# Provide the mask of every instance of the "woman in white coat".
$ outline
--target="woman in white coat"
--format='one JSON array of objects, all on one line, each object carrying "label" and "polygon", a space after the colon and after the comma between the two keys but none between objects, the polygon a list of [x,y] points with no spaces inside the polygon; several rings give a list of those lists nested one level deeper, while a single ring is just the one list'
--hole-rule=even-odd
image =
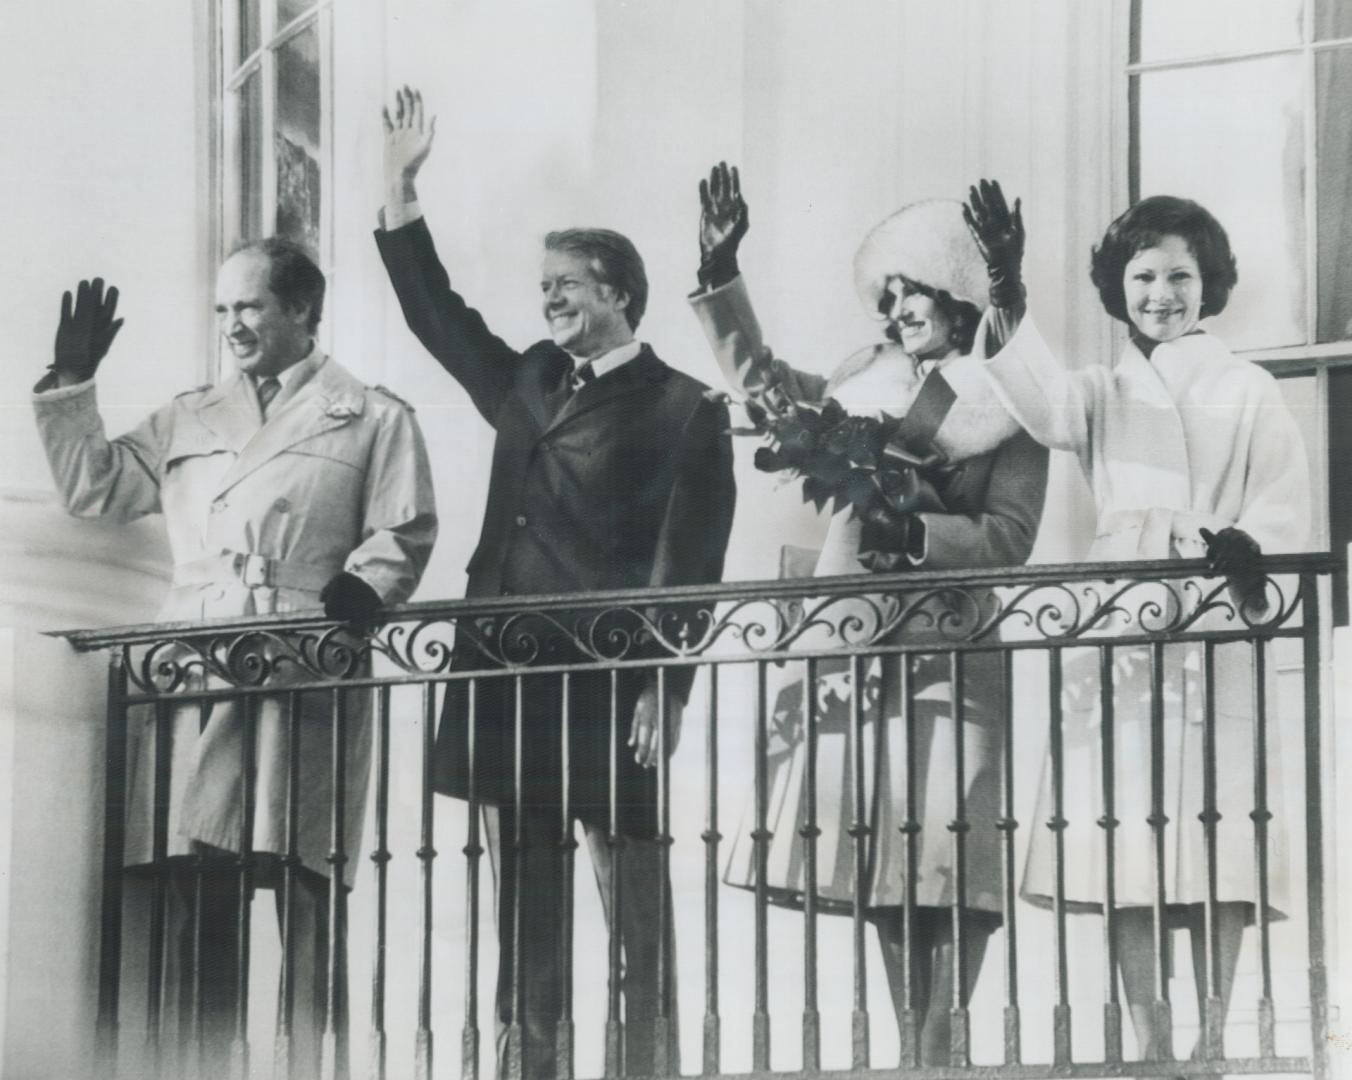
[{"label": "woman in white coat", "polygon": [[[1107,313],[1128,324],[1131,339],[1117,363],[1066,370],[1052,355],[1029,317],[986,368],[1014,416],[1041,444],[1075,453],[1094,493],[1098,529],[1088,557],[1096,561],[1205,557],[1229,578],[1236,606],[1260,616],[1265,605],[1258,554],[1299,550],[1309,536],[1310,502],[1307,461],[1300,433],[1273,377],[1199,328],[1200,319],[1222,312],[1238,276],[1225,231],[1210,213],[1191,200],[1159,195],[1137,203],[1111,224],[1093,254],[1092,277]],[[1150,674],[1146,649],[1115,649],[1116,892],[1119,964],[1141,1055],[1150,1058],[1164,1051],[1151,1009],[1155,963],[1151,906],[1154,896],[1151,791]],[[1206,992],[1204,907],[1208,873],[1203,807],[1204,767],[1200,647],[1167,649],[1164,676],[1163,773],[1167,922],[1190,930],[1200,1015]],[[1217,993],[1225,1015],[1244,926],[1254,918],[1252,675],[1247,643],[1215,650],[1218,936]],[[1068,759],[1064,774],[1065,901],[1069,910],[1103,910],[1105,861],[1097,762],[1102,746],[1097,723],[1097,674],[1078,678],[1067,666],[1064,740],[1068,754],[1086,753],[1085,769]],[[1032,838],[1022,891],[1033,902],[1049,903],[1054,894],[1051,832],[1038,828]],[[1270,907],[1276,916],[1285,902],[1285,839],[1279,814],[1270,826]],[[1045,774],[1037,821],[1051,816]],[[1269,737],[1268,774],[1277,776],[1275,739]]]},{"label": "woman in white coat", "polygon": [[[829,378],[795,369],[766,350],[734,254],[747,218],[735,173],[720,165],[703,187],[701,291],[691,299],[725,377],[740,392],[771,385],[798,402],[815,406],[833,398],[852,416],[904,416],[912,431],[927,422],[932,444],[951,465],[930,477],[943,507],[881,521],[863,521],[848,507],[833,515],[814,576],[861,574],[870,569],[959,569],[1022,564],[1031,552],[1043,505],[1048,454],[1015,424],[994,397],[971,346],[976,335],[1007,328],[999,300],[1021,295],[1022,225],[994,184],[972,194],[980,247],[965,223],[962,204],[944,199],[912,204],[885,219],[867,235],[855,259],[856,284],[867,309],[886,320],[888,341],[850,355]],[[1005,689],[998,656],[973,653],[964,662],[961,738],[965,762],[965,886],[959,895],[952,843],[958,735],[945,656],[921,656],[914,666],[914,788],[908,794],[903,712],[896,696],[901,658],[887,655],[867,665],[863,697],[869,839],[863,907],[877,934],[899,1024],[905,1023],[907,953],[914,978],[909,997],[922,1065],[949,1064],[953,1007],[968,1004],[990,936],[1001,922],[1002,883],[998,823]],[[849,670],[826,661],[819,667],[817,899],[821,911],[852,914],[854,901]],[[769,892],[776,903],[801,907],[808,884],[803,871],[806,745],[798,709],[777,710],[773,720],[779,736],[770,764]],[[746,822],[734,837],[726,880],[743,888],[755,885],[756,846]],[[903,914],[907,868],[902,829],[909,800],[916,806],[913,940],[905,941]],[[860,638],[871,638],[878,612],[871,604],[844,600],[822,613],[837,626],[857,617]],[[963,986],[955,988],[953,914],[962,910]],[[914,626],[902,632],[908,642],[933,640],[941,650],[944,634]],[[778,701],[800,703],[802,690],[787,688]],[[1005,288],[991,288],[998,270]]]}]

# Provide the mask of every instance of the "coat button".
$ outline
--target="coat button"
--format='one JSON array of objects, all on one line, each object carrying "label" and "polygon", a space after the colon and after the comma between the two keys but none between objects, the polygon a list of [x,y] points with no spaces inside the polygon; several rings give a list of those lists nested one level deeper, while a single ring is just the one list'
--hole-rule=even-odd
[{"label": "coat button", "polygon": [[525,527],[528,523],[528,518],[524,515],[519,515],[515,518],[515,522],[518,527]]},{"label": "coat button", "polygon": [[217,499],[211,503],[209,508],[211,513],[218,513],[224,511],[228,505],[223,499]]},{"label": "coat button", "polygon": [[273,509],[278,513],[286,513],[290,511],[291,505],[288,499],[284,497],[278,497],[273,504]]}]

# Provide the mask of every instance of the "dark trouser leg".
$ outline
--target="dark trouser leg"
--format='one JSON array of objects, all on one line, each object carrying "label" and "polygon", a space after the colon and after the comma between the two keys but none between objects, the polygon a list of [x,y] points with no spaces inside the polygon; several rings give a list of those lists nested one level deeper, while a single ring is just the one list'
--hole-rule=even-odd
[{"label": "dark trouser leg", "polygon": [[194,985],[194,956],[201,962],[201,1004],[200,1021],[202,1059],[207,1075],[226,1069],[235,1031],[238,996],[238,961],[239,879],[237,867],[229,858],[207,857],[200,866],[201,907],[199,933],[194,921],[198,872],[187,860],[172,861],[166,907],[173,942],[177,950],[175,979],[181,1044],[184,1055],[196,1052],[192,1042],[194,1018],[198,1016]]},{"label": "dark trouser leg", "polygon": [[[321,1049],[326,1017],[328,970],[329,879],[313,871],[299,867],[295,878],[293,940],[290,947],[294,993],[292,1009],[291,1080],[308,1080],[319,1075]],[[347,1036],[348,1024],[346,953],[346,927],[340,924],[338,935],[339,974],[333,1026],[338,1035],[337,1074],[343,1078],[349,1071]],[[283,890],[278,887],[275,896],[279,925],[284,921]]]},{"label": "dark trouser leg", "polygon": [[1155,996],[1155,948],[1152,909],[1140,906],[1118,908],[1116,915],[1118,963],[1141,1059],[1147,1060],[1157,1058],[1156,1034],[1152,1009]]},{"label": "dark trouser leg", "polygon": [[[922,1066],[950,1064],[951,1012],[953,1005],[953,939],[951,910],[921,906],[915,910],[915,940],[911,953],[913,981],[912,1004],[919,1034]],[[877,933],[894,1006],[899,1022],[904,1010],[905,991],[902,911],[893,908],[875,910],[870,916]],[[964,982],[963,1007],[969,1004],[991,934],[998,923],[985,912],[964,916]]]},{"label": "dark trouser leg", "polygon": [[[551,1080],[556,1074],[556,1028],[561,1010],[560,973],[560,926],[562,867],[561,831],[556,811],[526,809],[521,817],[522,846],[519,852],[515,848],[517,817],[513,808],[485,809],[487,843],[496,873],[499,961],[496,1001],[498,1076],[507,1075],[509,1027],[518,1013],[518,994],[523,1005],[519,1016],[523,1075],[531,1080]],[[519,952],[517,947],[519,898]]]},{"label": "dark trouser leg", "polygon": [[[659,897],[665,894],[666,926],[665,982],[668,1024],[667,1067],[674,1075],[679,1069],[679,1044],[677,1018],[674,922],[670,882],[663,880],[661,870],[661,845],[655,840],[626,838],[619,856],[620,890],[620,925],[624,957],[623,987],[625,1002],[625,1073],[630,1076],[653,1076],[657,1021],[662,992],[659,977]],[[611,887],[615,861],[604,829],[587,826],[586,834],[608,922],[614,922],[610,909]]]}]

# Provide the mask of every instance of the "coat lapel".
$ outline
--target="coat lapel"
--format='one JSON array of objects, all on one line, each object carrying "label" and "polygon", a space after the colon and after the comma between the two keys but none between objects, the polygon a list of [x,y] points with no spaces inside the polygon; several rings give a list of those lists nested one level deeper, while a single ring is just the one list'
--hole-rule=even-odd
[{"label": "coat lapel", "polygon": [[[1113,502],[1120,507],[1151,507],[1175,510],[1189,510],[1191,501],[1191,466],[1182,420],[1176,403],[1155,367],[1134,344],[1128,344],[1120,360],[1116,376],[1130,389],[1122,404],[1127,412],[1118,418],[1126,439],[1108,452],[1108,468],[1112,471]],[[1156,352],[1156,358],[1166,363],[1171,359]],[[1170,347],[1163,343],[1157,349],[1166,350]]]},{"label": "coat lapel", "polygon": [[590,412],[619,398],[638,392],[665,377],[665,366],[646,344],[637,357],[613,371],[586,384],[566,401],[550,423],[546,433],[573,422]]},{"label": "coat lapel", "polygon": [[222,479],[220,492],[225,492],[267,462],[301,442],[348,423],[361,415],[365,406],[365,387],[328,358],[320,355],[312,375],[302,385],[287,388],[288,395],[242,449],[234,463]]},{"label": "coat lapel", "polygon": [[197,409],[197,416],[201,423],[218,436],[231,451],[239,455],[259,431],[262,425],[257,400],[249,380],[241,374],[236,374],[207,392]]}]

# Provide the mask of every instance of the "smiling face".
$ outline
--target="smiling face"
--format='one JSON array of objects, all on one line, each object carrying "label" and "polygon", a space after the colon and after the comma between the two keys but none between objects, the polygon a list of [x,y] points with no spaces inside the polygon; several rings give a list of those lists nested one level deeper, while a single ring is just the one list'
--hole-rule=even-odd
[{"label": "smiling face", "polygon": [[906,352],[916,359],[937,359],[945,357],[954,351],[953,326],[947,315],[934,298],[916,289],[914,285],[902,276],[897,275],[888,279],[881,306],[884,314],[897,332],[894,340],[898,341]]},{"label": "smiling face", "polygon": [[226,260],[218,275],[215,307],[218,327],[241,371],[260,377],[274,375],[302,359],[309,350],[311,341],[307,308],[290,308],[270,289],[269,282],[271,259],[261,251],[244,251]]},{"label": "smiling face", "polygon": [[1172,341],[1194,330],[1200,319],[1203,297],[1203,282],[1197,259],[1184,238],[1171,234],[1164,236],[1155,246],[1138,251],[1126,264],[1123,275],[1123,288],[1127,313],[1137,332],[1157,342]]},{"label": "smiling face", "polygon": [[585,258],[570,251],[547,249],[544,255],[541,280],[542,308],[554,343],[578,359],[592,359],[629,342],[634,336],[625,316],[627,298],[623,292],[599,281],[594,270]]}]

